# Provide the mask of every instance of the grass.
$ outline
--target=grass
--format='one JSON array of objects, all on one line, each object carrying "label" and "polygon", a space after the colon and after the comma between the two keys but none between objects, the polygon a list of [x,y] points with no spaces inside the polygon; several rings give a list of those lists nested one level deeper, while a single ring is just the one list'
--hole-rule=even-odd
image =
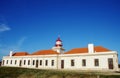
[{"label": "grass", "polygon": [[49,70],[35,69],[22,68],[12,67],[0,67],[0,78],[120,78],[120,75],[114,75],[110,74],[110,75],[101,74],[100,72],[100,74],[96,72],[97,73],[93,72],[82,72],[68,71],[63,71],[53,70]]}]

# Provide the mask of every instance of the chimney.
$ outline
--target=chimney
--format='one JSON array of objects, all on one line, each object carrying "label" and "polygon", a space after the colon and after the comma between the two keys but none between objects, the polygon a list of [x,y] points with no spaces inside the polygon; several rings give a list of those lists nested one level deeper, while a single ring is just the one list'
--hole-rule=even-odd
[{"label": "chimney", "polygon": [[13,51],[10,51],[10,52],[9,56],[12,57]]},{"label": "chimney", "polygon": [[88,53],[94,53],[94,44],[88,44]]}]

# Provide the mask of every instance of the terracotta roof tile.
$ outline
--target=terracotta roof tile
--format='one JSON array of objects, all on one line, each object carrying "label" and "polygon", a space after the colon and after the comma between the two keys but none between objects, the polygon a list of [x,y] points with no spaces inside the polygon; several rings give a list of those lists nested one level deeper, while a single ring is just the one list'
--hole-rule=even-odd
[{"label": "terracotta roof tile", "polygon": [[77,48],[73,49],[67,52],[65,52],[65,54],[69,54],[82,53],[88,53],[88,49],[86,48]]},{"label": "terracotta roof tile", "polygon": [[[76,48],[74,49],[73,49],[67,52],[64,53],[66,54],[70,54],[83,53],[88,53],[88,48]],[[107,52],[111,50],[105,48],[101,46],[95,46],[94,49],[95,52]]]},{"label": "terracotta roof tile", "polygon": [[112,51],[108,49],[101,46],[98,46],[94,47],[95,52],[105,52]]},{"label": "terracotta roof tile", "polygon": [[12,56],[23,56],[30,55],[26,52],[16,52],[15,54],[14,52]]},{"label": "terracotta roof tile", "polygon": [[56,54],[60,54],[55,51],[51,50],[40,50],[31,54],[34,55],[45,55]]},{"label": "terracotta roof tile", "polygon": [[[40,50],[31,54],[29,54],[26,52],[17,52],[12,55],[15,56],[23,56],[36,55],[45,55],[56,54],[60,54],[55,51],[51,50]],[[69,51],[64,53],[65,54],[70,54],[83,53],[88,53],[88,48],[75,48]],[[95,52],[107,52],[111,50],[105,48],[101,46],[95,46],[94,49]]]}]

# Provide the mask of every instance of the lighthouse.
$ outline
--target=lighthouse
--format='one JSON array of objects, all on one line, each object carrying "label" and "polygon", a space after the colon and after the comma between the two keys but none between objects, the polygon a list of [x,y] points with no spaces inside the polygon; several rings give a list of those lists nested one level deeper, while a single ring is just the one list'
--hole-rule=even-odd
[{"label": "lighthouse", "polygon": [[56,41],[55,46],[51,49],[61,54],[65,53],[64,52],[64,48],[61,46],[63,46],[62,41],[59,36]]}]

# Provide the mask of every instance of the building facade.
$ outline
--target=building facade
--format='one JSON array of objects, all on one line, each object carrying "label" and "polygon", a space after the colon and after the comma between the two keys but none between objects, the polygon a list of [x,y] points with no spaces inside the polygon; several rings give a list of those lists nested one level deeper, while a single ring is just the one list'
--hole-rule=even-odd
[{"label": "building facade", "polygon": [[13,53],[11,50],[9,56],[4,56],[2,60],[2,66],[19,67],[31,68],[46,69],[59,69],[82,70],[91,70],[112,71],[118,71],[118,55],[116,51],[112,51],[101,46],[95,46],[92,44],[88,44],[88,47],[82,48],[75,48],[67,52],[64,52],[64,50],[61,39],[60,40],[59,36],[54,47],[50,50],[42,50],[35,52],[31,54],[29,54],[26,52],[17,52]]}]

